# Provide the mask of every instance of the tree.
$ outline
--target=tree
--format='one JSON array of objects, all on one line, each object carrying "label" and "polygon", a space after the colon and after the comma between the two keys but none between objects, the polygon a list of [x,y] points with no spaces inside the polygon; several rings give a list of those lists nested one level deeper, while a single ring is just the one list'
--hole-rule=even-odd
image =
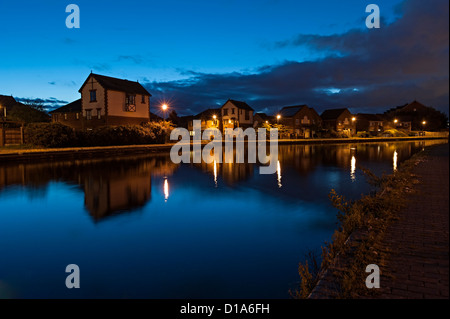
[{"label": "tree", "polygon": [[50,122],[50,118],[48,114],[42,110],[31,106],[20,103],[16,103],[9,112],[6,119],[13,121],[27,123]]}]

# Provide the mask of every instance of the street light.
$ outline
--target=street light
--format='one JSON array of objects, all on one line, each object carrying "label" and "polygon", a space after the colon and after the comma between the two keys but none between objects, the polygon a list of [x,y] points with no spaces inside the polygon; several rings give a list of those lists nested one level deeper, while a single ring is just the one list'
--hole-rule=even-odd
[{"label": "street light", "polygon": [[394,119],[394,123],[397,124],[398,122],[398,120],[396,119]]},{"label": "street light", "polygon": [[166,110],[168,109],[168,105],[167,104],[163,104],[161,107],[163,111],[164,117],[164,122],[166,119]]},{"label": "street light", "polygon": [[353,122],[356,121],[356,117],[353,117],[352,120]]},{"label": "street light", "polygon": [[281,115],[278,114],[277,117],[277,125],[279,122],[280,117],[281,119]]}]

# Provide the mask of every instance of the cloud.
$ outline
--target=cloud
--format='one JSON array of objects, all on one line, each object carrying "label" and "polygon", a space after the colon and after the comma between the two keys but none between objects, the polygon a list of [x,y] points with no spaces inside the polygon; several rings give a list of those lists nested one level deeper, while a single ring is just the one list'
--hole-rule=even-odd
[{"label": "cloud", "polygon": [[32,98],[14,97],[16,101],[21,103],[28,104],[35,104],[42,105],[50,107],[55,107],[67,104],[69,102],[67,101],[58,99],[54,97],[50,97],[45,99],[39,98]]},{"label": "cloud", "polygon": [[393,106],[400,105],[416,99],[448,113],[449,57],[449,3],[445,0],[408,0],[398,9],[399,19],[378,29],[352,30],[345,33],[325,36],[300,34],[293,38],[274,43],[274,47],[279,49],[288,46],[301,46],[322,53],[323,58],[312,61],[286,61],[280,64],[263,66],[251,73],[238,72],[225,74],[211,74],[183,71],[189,77],[184,80],[165,82],[153,82],[144,84],[157,100],[172,95],[179,105],[198,111],[223,104],[229,98],[246,100],[256,111],[266,109],[274,112],[281,106],[307,103],[319,111],[332,107],[349,107],[357,111],[363,109],[367,111],[381,112]]}]

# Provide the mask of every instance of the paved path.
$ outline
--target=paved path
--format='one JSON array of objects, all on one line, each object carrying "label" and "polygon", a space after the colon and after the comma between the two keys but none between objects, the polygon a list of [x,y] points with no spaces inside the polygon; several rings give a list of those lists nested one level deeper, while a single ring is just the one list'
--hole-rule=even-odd
[{"label": "paved path", "polygon": [[407,208],[400,215],[400,220],[393,223],[388,229],[382,245],[392,251],[385,270],[386,277],[381,274],[381,298],[444,298],[449,299],[449,153],[448,144],[445,144],[429,148],[426,159],[415,167],[414,171],[420,182],[418,189],[419,193],[411,197]]}]

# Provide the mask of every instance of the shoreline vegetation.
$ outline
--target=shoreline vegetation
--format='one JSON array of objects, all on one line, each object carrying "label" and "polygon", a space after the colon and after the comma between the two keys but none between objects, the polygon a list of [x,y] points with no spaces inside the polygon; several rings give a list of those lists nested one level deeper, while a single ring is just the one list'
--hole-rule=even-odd
[{"label": "shoreline vegetation", "polygon": [[[0,148],[0,162],[27,160],[37,160],[41,159],[45,160],[74,158],[74,159],[110,156],[115,156],[151,153],[158,153],[169,152],[171,147],[177,143],[172,141],[168,143],[106,146],[70,147],[38,147],[29,144],[19,145],[8,145]],[[304,139],[278,139],[278,145],[293,145],[297,144],[302,145],[339,144],[364,143],[392,142],[407,141],[434,140],[448,140],[448,136],[410,136],[406,137],[381,137],[363,138],[359,137],[345,138],[326,138]],[[202,145],[208,144],[210,141],[202,141]],[[271,141],[267,139],[267,144]]]},{"label": "shoreline vegetation", "polygon": [[[307,255],[304,262],[299,263],[300,284],[297,289],[289,291],[293,299],[337,299],[376,298],[378,294],[378,289],[369,289],[365,286],[366,278],[369,274],[365,272],[367,265],[375,264],[382,268],[388,262],[390,252],[382,249],[379,245],[384,237],[387,227],[393,222],[399,219],[398,215],[408,202],[407,196],[416,193],[415,187],[419,182],[412,170],[426,157],[426,152],[422,151],[414,155],[400,165],[397,171],[389,175],[376,176],[368,170],[363,170],[369,183],[376,188],[374,192],[354,201],[347,201],[344,196],[338,195],[333,188],[329,195],[332,204],[338,211],[338,227],[333,234],[331,242],[326,242],[322,249],[321,263],[313,252]],[[382,274],[387,277],[391,274]]]}]

